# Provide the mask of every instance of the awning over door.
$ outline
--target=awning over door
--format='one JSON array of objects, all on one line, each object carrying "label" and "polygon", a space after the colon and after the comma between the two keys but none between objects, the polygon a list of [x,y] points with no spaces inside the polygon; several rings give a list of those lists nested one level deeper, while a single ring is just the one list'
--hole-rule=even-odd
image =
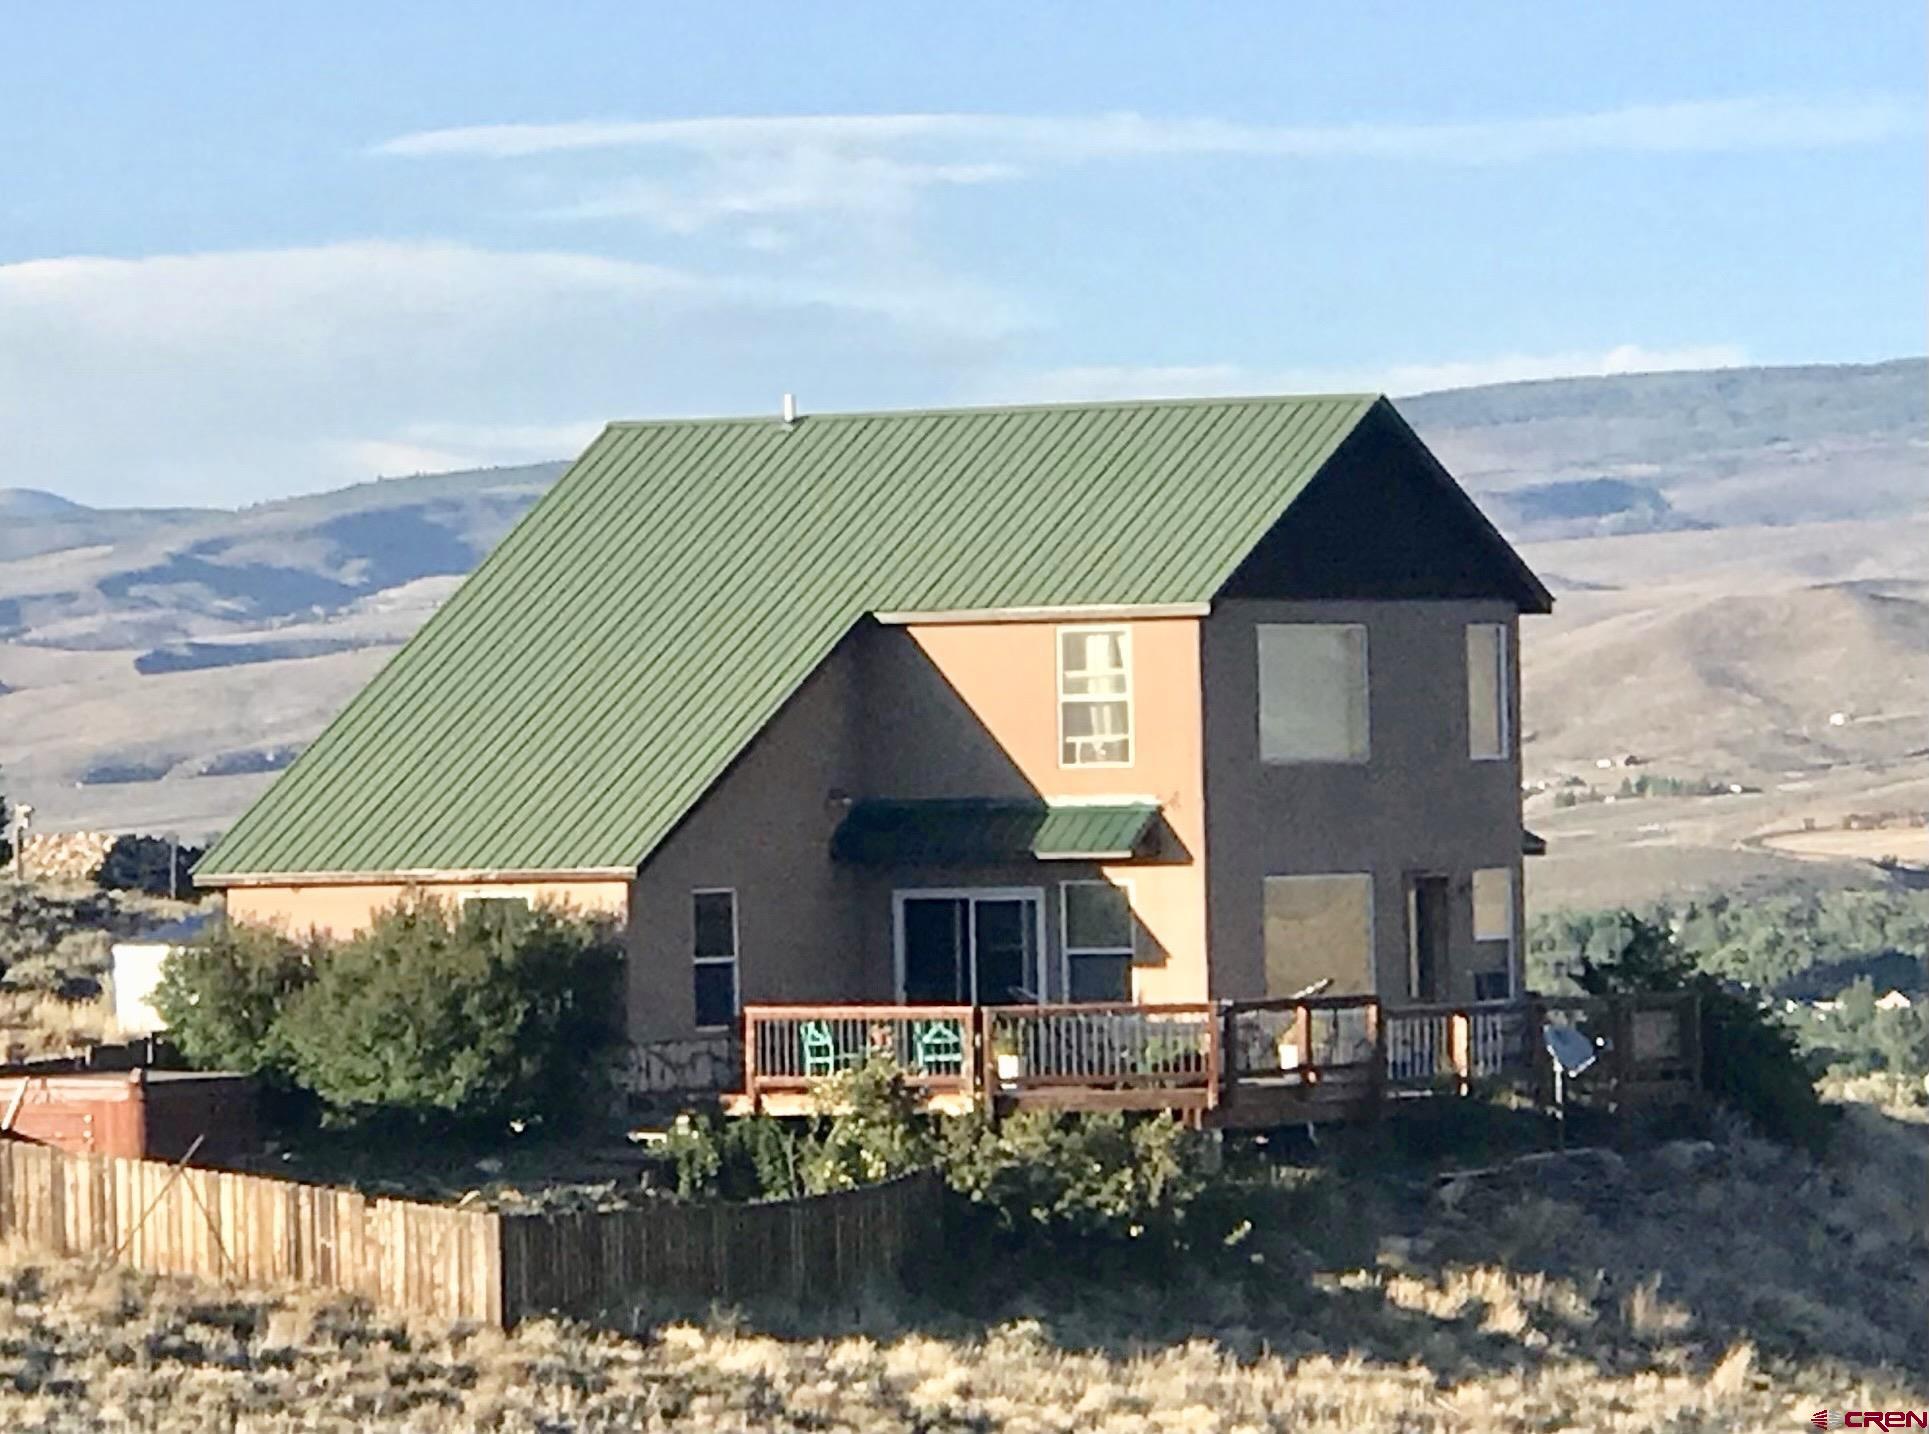
[{"label": "awning over door", "polygon": [[833,839],[833,854],[838,860],[869,865],[988,865],[1030,860],[1128,860],[1148,853],[1160,811],[1153,802],[1053,804],[1042,800],[972,799],[872,800],[858,802],[842,821]]}]

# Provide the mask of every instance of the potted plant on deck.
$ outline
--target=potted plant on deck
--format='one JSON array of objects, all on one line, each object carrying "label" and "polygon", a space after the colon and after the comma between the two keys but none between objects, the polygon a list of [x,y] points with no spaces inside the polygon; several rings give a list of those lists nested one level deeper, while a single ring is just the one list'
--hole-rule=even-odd
[{"label": "potted plant on deck", "polygon": [[1000,1029],[993,1036],[992,1045],[996,1074],[1001,1084],[1011,1085],[1024,1078],[1026,1067],[1025,1057],[1017,1035],[1008,1029]]}]

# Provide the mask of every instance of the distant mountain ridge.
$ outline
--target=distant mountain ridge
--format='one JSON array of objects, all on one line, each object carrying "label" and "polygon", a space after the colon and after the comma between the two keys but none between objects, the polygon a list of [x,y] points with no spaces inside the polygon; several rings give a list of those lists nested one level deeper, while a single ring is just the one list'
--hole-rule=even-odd
[{"label": "distant mountain ridge", "polygon": [[[10,794],[36,803],[45,822],[209,832],[225,824],[423,620],[568,465],[556,462],[375,481],[241,509],[92,509],[35,486],[0,489],[0,759]],[[1399,408],[1560,592],[1639,603],[1649,581],[1677,582],[1684,551],[1705,567],[1764,551],[1766,566],[1733,579],[1740,591],[1795,582],[1870,582],[1916,601],[1929,561],[1915,557],[1910,524],[1929,521],[1929,359],[1869,365],[1750,369],[1557,380],[1442,392],[1398,400]],[[1638,613],[1589,633],[1556,623],[1547,651],[1565,673],[1585,673],[1589,645],[1614,636],[1614,669],[1628,682],[1675,678],[1642,654]],[[1709,693],[1742,692],[1741,705],[1710,703],[1726,722],[1779,689],[1777,672],[1800,656],[1763,649],[1751,656],[1747,683],[1707,685]],[[1735,643],[1767,643],[1747,622],[1821,611],[1844,623],[1872,606],[1709,607]],[[1880,621],[1857,627],[1860,661],[1912,663],[1917,624]],[[1583,713],[1547,714],[1529,721],[1581,744],[1605,740]],[[1688,642],[1693,624],[1660,625],[1656,662]],[[1730,528],[1777,524],[1788,540],[1729,542]]]}]

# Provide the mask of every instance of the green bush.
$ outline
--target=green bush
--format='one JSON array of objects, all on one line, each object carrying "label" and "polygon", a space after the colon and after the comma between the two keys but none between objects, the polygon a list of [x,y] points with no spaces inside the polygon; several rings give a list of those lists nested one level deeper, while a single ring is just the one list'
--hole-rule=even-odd
[{"label": "green bush", "polygon": [[151,1003],[166,1024],[169,1038],[189,1061],[198,1067],[286,1077],[286,1051],[279,1038],[279,1021],[287,1004],[314,980],[317,949],[265,927],[236,923],[215,923],[195,942],[173,952],[164,963]]},{"label": "green bush", "polygon": [[1000,1230],[1022,1242],[1128,1244],[1176,1250],[1188,1245],[1187,1215],[1212,1178],[1207,1139],[1185,1129],[1167,1113],[1137,1120],[1121,1114],[1067,1114],[1025,1110],[994,1124],[977,1115],[949,1122],[939,1142],[946,1183],[972,1205],[987,1212]]},{"label": "green bush", "polygon": [[929,1167],[935,1156],[930,1120],[920,1115],[894,1061],[874,1060],[821,1081],[817,1093],[821,1107],[832,1112],[828,1119],[820,1118],[800,1146],[798,1167],[804,1192],[814,1194],[857,1188]]},{"label": "green bush", "polygon": [[541,908],[513,915],[479,906],[458,917],[433,900],[407,900],[376,914],[369,928],[316,959],[313,980],[290,994],[274,1025],[274,1038],[287,1053],[287,1068],[296,1083],[315,1094],[337,1122],[482,1122],[512,1119],[567,1124],[579,1116],[592,1092],[586,1076],[590,1057],[611,1038],[621,951],[610,929]]},{"label": "green bush", "polygon": [[686,1200],[712,1199],[746,1201],[764,1198],[790,1199],[806,1193],[800,1166],[799,1141],[781,1122],[763,1114],[717,1122],[706,1116],[679,1118],[666,1140],[664,1151],[675,1173],[677,1195]]},{"label": "green bush", "polygon": [[1692,991],[1699,996],[1704,1087],[1715,1097],[1747,1117],[1767,1136],[1819,1152],[1827,1143],[1834,1119],[1815,1087],[1822,1073],[1819,1063],[1801,1049],[1794,1033],[1760,998],[1735,991],[1707,971],[1698,970],[1669,929],[1626,912],[1619,919],[1619,938],[1603,956],[1581,955],[1575,979],[1588,995],[1614,995]]}]

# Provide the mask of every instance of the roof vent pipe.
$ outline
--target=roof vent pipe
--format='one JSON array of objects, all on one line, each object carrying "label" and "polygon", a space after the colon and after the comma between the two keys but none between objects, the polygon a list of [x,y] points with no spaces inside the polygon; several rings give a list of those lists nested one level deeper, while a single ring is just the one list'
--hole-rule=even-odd
[{"label": "roof vent pipe", "polygon": [[797,408],[795,394],[787,392],[782,395],[781,414],[783,425],[788,428],[794,425],[797,419]]}]

